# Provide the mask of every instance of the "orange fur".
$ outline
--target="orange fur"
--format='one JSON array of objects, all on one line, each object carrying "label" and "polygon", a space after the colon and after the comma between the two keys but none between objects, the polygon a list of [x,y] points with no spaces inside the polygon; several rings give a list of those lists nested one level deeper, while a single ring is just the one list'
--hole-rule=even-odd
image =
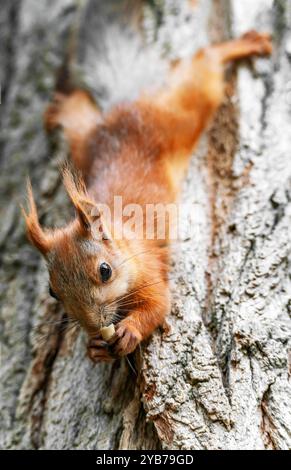
[{"label": "orange fur", "polygon": [[31,184],[28,179],[27,186],[27,192],[29,209],[28,214],[23,207],[21,207],[22,213],[24,217],[26,225],[28,237],[32,244],[44,255],[49,252],[52,246],[52,238],[50,234],[46,234],[44,230],[40,226],[38,217],[37,210],[33,195]]},{"label": "orange fur", "polygon": [[[175,201],[193,148],[223,99],[223,66],[225,62],[254,54],[262,55],[271,53],[270,39],[267,35],[251,32],[239,39],[200,50],[190,61],[180,61],[173,67],[167,88],[151,96],[145,95],[134,103],[117,107],[108,114],[101,117],[88,94],[81,90],[70,91],[67,95],[62,95],[49,107],[45,117],[45,123],[48,130],[61,126],[70,145],[73,160],[78,169],[82,170],[84,184],[72,176],[68,170],[64,170],[64,183],[78,216],[69,226],[50,235],[40,228],[30,186],[28,190],[30,211],[25,217],[30,240],[46,256],[52,288],[64,304],[68,312],[79,320],[92,338],[89,344],[89,354],[93,361],[110,361],[114,355],[123,355],[132,352],[140,341],[148,337],[163,321],[170,308],[170,295],[167,276],[169,255],[167,237],[163,240],[130,240],[126,232],[124,238],[115,237],[121,226],[114,226],[115,232],[110,231],[107,218],[100,208],[102,202],[113,208],[114,195],[122,195],[124,205],[132,203],[139,204],[144,212],[148,203],[170,203]],[[111,350],[98,335],[100,327],[112,322],[116,322],[116,334],[111,342]],[[98,269],[104,261],[112,267],[112,276],[109,282],[103,283]]]},{"label": "orange fur", "polygon": [[96,126],[100,120],[100,113],[92,99],[84,90],[75,90],[67,95],[60,93],[55,94],[53,103],[49,105],[45,113],[44,122],[46,130],[50,132],[59,127],[63,129],[66,138],[70,145],[72,159],[76,167],[82,171],[86,171],[87,162],[83,157],[87,138],[90,133]]}]

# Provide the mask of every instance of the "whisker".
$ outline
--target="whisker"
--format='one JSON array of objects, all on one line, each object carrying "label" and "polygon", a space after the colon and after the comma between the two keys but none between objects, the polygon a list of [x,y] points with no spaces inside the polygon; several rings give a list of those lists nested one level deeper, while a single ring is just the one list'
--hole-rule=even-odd
[{"label": "whisker", "polygon": [[126,359],[131,369],[136,376],[138,375],[137,372],[132,364],[129,359],[128,356],[125,356]]},{"label": "whisker", "polygon": [[54,331],[42,336],[38,339],[34,345],[35,347],[39,347],[43,345],[45,342],[45,341],[49,340],[50,337],[56,334],[59,334],[64,332],[64,331],[68,332],[72,330],[74,328],[78,326],[79,326],[77,321],[72,322],[68,327],[68,325],[64,325],[58,332]]},{"label": "whisker", "polygon": [[69,320],[69,318],[70,317],[66,316],[64,318],[57,320],[55,320],[41,321],[42,326],[43,325],[52,325],[61,323]]},{"label": "whisker", "polygon": [[48,338],[52,335],[56,334],[57,332],[61,332],[65,330],[67,328],[75,325],[79,322],[78,321],[74,319],[70,319],[67,317],[63,320],[65,321],[61,321],[57,324],[61,327],[57,330],[49,331],[39,336],[37,330],[42,328],[43,324],[41,324],[34,328],[35,331],[32,331],[31,338],[32,341],[36,339],[39,341],[41,341],[46,338]]},{"label": "whisker", "polygon": [[137,305],[142,303],[141,300],[131,300],[133,301],[127,300],[129,301],[125,302],[118,303],[118,308],[121,307],[125,307],[130,306]]},{"label": "whisker", "polygon": [[135,254],[124,260],[116,267],[118,268],[127,262],[134,258],[143,254],[146,254],[154,251],[154,249],[147,249],[149,250],[145,250]]},{"label": "whisker", "polygon": [[[119,299],[116,299],[114,302],[118,302],[123,300],[129,298],[138,292],[148,287],[149,287],[162,283],[166,282],[165,281],[165,279],[160,279],[159,281],[151,283],[146,284],[135,290],[125,295]],[[113,302],[112,302],[107,305],[111,305]],[[166,279],[169,280],[170,280],[170,278]]]},{"label": "whisker", "polygon": [[26,337],[27,336],[37,335],[39,330],[44,326],[53,326],[57,325],[66,324],[70,323],[71,321],[72,320],[67,317],[57,321],[52,321],[42,322],[37,325],[30,328],[29,332],[21,334],[21,335],[16,337],[15,341],[20,341]]}]

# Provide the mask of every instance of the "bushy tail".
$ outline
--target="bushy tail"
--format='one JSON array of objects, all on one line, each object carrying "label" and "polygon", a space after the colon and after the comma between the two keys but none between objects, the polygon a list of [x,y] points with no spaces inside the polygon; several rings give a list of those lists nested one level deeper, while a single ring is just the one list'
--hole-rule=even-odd
[{"label": "bushy tail", "polygon": [[79,76],[83,75],[84,80],[102,109],[106,110],[117,103],[134,100],[140,95],[141,91],[158,85],[167,72],[167,63],[161,59],[156,49],[152,47],[147,47],[146,42],[144,28],[145,11],[149,9],[150,0],[97,0],[89,2],[80,25],[80,37],[78,54],[80,71]]}]

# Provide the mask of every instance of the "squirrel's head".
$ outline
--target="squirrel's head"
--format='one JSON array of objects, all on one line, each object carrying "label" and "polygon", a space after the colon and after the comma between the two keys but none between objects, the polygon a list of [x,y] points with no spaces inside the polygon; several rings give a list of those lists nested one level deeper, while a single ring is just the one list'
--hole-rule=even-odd
[{"label": "squirrel's head", "polygon": [[114,241],[106,225],[106,220],[98,205],[90,199],[82,183],[76,181],[68,170],[64,170],[64,183],[71,200],[75,207],[77,216],[66,228],[52,230],[43,229],[40,225],[30,183],[28,186],[29,212],[22,211],[25,218],[28,236],[32,244],[41,252],[47,263],[50,280],[49,288],[52,295],[62,302],[67,313],[79,322],[86,329],[89,334],[95,334],[102,327],[119,320],[118,301],[127,294],[135,279],[136,269],[125,242]]}]

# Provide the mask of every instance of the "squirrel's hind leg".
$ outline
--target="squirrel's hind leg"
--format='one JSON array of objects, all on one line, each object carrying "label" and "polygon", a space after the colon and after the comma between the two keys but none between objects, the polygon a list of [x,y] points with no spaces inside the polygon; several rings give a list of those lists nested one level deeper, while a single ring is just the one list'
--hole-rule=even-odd
[{"label": "squirrel's hind leg", "polygon": [[201,49],[189,60],[180,61],[173,67],[168,86],[163,90],[158,92],[155,97],[155,102],[161,111],[169,112],[173,118],[167,120],[171,127],[169,135],[175,137],[175,150],[182,148],[191,150],[217,110],[224,97],[224,66],[227,62],[255,55],[269,55],[272,51],[271,39],[268,34],[252,31],[239,38]]},{"label": "squirrel's hind leg", "polygon": [[46,131],[51,132],[59,127],[63,130],[65,137],[68,142],[72,159],[77,169],[82,171],[86,171],[86,167],[88,163],[86,153],[86,143],[89,135],[96,127],[101,120],[101,114],[90,95],[84,90],[80,89],[76,89],[67,94],[56,92],[52,102],[47,108],[44,115],[44,124]]},{"label": "squirrel's hind leg", "polygon": [[217,54],[221,63],[226,63],[230,61],[237,60],[245,58],[252,56],[262,56],[271,54],[272,50],[272,45],[271,38],[270,34],[266,33],[259,33],[255,31],[249,31],[238,39],[230,40],[212,47],[213,51]]},{"label": "squirrel's hind leg", "polygon": [[206,107],[210,113],[217,108],[223,99],[224,71],[224,65],[229,62],[253,56],[262,56],[271,55],[272,49],[271,36],[267,33],[259,33],[255,31],[250,31],[239,38],[206,47],[200,50],[189,60],[178,61],[173,66],[168,88],[158,93],[158,103],[174,110],[189,113],[199,114],[199,106],[204,113]]},{"label": "squirrel's hind leg", "polygon": [[164,141],[168,144],[164,153],[171,175],[171,179],[178,189],[180,183],[180,179],[188,165],[191,153],[202,133],[208,126],[224,98],[224,67],[227,62],[255,55],[269,55],[272,50],[271,40],[269,34],[262,34],[252,31],[239,38],[199,50],[191,59],[179,61],[173,65],[168,84],[164,89],[157,92],[150,100],[154,104],[160,125],[163,129]]}]

